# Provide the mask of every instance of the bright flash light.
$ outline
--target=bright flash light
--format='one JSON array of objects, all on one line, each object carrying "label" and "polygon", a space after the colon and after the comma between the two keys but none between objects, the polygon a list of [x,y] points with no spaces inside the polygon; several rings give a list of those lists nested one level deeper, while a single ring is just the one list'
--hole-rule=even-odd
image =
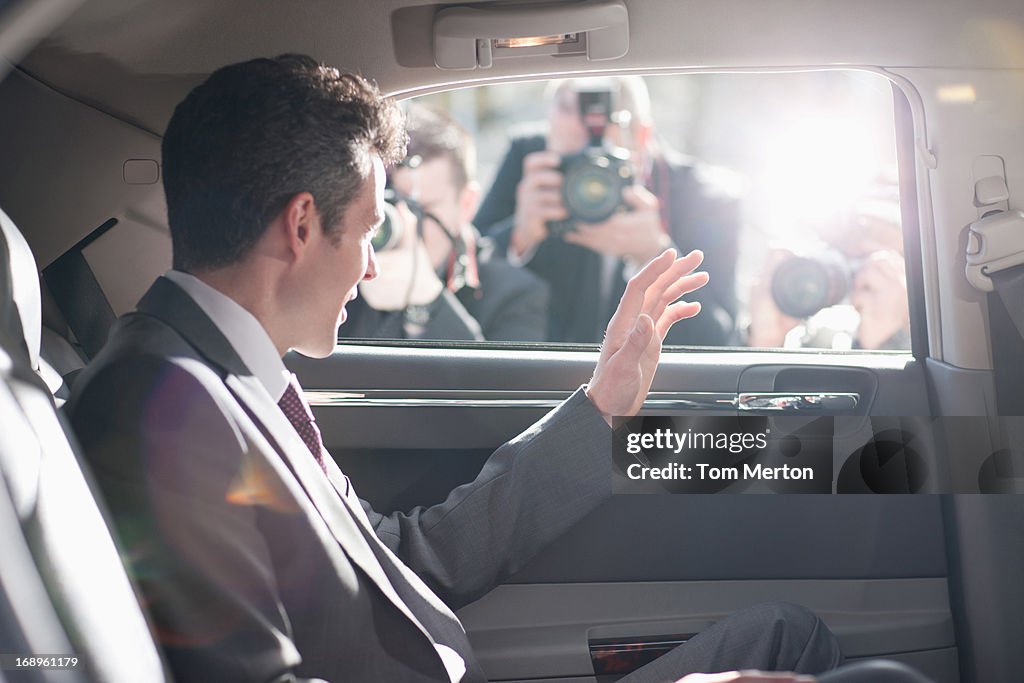
[{"label": "bright flash light", "polygon": [[518,48],[565,44],[578,42],[578,34],[576,33],[544,36],[537,36],[516,38],[494,39],[494,46],[497,48]]},{"label": "bright flash light", "polygon": [[822,222],[832,220],[867,192],[886,164],[880,157],[878,135],[862,120],[841,116],[807,113],[794,119],[792,125],[778,131],[764,144],[762,162],[767,171],[764,176],[765,227],[774,238],[792,242],[814,240],[819,229],[828,227]]}]

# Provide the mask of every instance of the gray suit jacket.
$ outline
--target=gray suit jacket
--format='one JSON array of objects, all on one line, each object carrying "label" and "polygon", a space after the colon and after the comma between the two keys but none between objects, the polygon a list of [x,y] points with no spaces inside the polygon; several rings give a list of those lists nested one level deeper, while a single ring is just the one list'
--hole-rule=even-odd
[{"label": "gray suit jacket", "polygon": [[143,298],[136,312],[120,320],[108,344],[76,384],[68,412],[115,520],[132,575],[152,616],[174,674],[180,681],[287,681],[299,677],[343,681],[448,681],[436,644],[449,648],[466,662],[465,682],[484,680],[462,628],[439,594],[453,607],[480,597],[611,494],[610,430],[581,391],[492,455],[475,481],[458,487],[441,505],[382,516],[360,501],[332,461],[326,478],[286,418],[212,322],[180,288],[161,277]]}]

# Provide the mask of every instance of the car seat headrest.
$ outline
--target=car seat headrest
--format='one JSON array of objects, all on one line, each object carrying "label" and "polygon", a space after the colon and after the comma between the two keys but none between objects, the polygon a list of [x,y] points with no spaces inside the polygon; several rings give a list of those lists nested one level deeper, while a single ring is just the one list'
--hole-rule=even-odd
[{"label": "car seat headrest", "polygon": [[0,234],[4,242],[0,259],[0,309],[0,324],[3,336],[7,342],[19,345],[19,340],[23,340],[31,367],[38,371],[41,336],[41,300],[39,278],[35,260],[28,243],[8,215],[0,209]]}]

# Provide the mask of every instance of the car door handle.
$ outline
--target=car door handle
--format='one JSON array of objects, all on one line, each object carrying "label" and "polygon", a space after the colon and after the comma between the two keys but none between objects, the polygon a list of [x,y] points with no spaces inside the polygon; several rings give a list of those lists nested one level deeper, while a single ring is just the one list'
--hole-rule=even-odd
[{"label": "car door handle", "polygon": [[741,411],[801,413],[822,412],[844,412],[853,411],[859,405],[860,393],[838,392],[806,392],[802,393],[784,392],[769,392],[767,393],[740,393],[737,397],[737,408]]}]

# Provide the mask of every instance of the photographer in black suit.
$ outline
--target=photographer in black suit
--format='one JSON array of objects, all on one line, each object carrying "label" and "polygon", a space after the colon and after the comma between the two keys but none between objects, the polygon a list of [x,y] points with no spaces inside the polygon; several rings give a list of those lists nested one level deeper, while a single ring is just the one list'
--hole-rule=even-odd
[{"label": "photographer in black suit", "polygon": [[[549,337],[550,341],[597,342],[630,275],[673,243],[684,252],[698,245],[706,254],[704,266],[712,280],[694,299],[703,305],[702,315],[690,325],[672,330],[666,344],[723,345],[731,342],[736,311],[735,268],[738,250],[739,204],[734,196],[709,178],[705,165],[664,148],[655,138],[647,89],[641,77],[618,77],[607,79],[580,79],[555,82],[549,87],[548,133],[514,138],[473,223],[507,249],[510,261],[524,265],[544,279],[550,286]],[[563,174],[558,171],[563,159],[587,147],[588,131],[579,106],[579,93],[603,88],[611,91],[612,111],[603,139],[612,146],[628,150],[634,182],[621,196],[626,209],[597,224],[576,223],[575,229],[562,235],[549,234],[548,223],[570,218],[563,201]]]},{"label": "photographer in black suit", "polygon": [[471,135],[446,114],[413,104],[407,112],[408,152],[405,161],[389,172],[389,182],[398,197],[404,199],[408,206],[398,205],[392,214],[401,225],[393,246],[377,252],[381,276],[360,286],[363,297],[350,304],[348,322],[339,330],[342,338],[411,338],[457,340],[546,341],[547,333],[548,286],[535,273],[510,265],[491,239],[481,237],[470,221],[479,203],[480,189],[476,179],[475,147]]}]

